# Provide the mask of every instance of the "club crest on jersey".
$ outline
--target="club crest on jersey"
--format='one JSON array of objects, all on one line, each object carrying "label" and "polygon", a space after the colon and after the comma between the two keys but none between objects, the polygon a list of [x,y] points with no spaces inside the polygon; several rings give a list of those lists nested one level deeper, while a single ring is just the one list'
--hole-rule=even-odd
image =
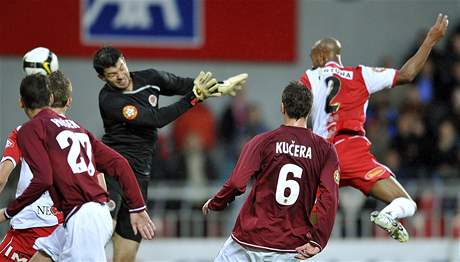
[{"label": "club crest on jersey", "polygon": [[123,107],[122,112],[123,116],[128,120],[132,120],[136,118],[138,114],[138,110],[135,106],[131,105],[127,105]]},{"label": "club crest on jersey", "polygon": [[370,180],[374,178],[375,178],[382,176],[385,172],[387,170],[383,167],[377,167],[373,169],[366,173],[365,178],[366,180]]},{"label": "club crest on jersey", "polygon": [[149,103],[154,107],[157,105],[157,100],[158,100],[156,96],[154,95],[150,95],[148,98]]},{"label": "club crest on jersey", "polygon": [[337,168],[337,170],[335,170],[334,175],[333,173],[334,179],[337,185],[339,185],[340,181],[340,172]]}]

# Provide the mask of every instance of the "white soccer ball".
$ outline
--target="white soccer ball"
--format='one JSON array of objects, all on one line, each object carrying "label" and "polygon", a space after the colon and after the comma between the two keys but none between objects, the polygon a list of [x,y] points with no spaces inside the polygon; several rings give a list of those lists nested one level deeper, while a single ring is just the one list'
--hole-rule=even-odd
[{"label": "white soccer ball", "polygon": [[53,72],[59,70],[58,60],[57,56],[47,48],[42,47],[38,47],[31,50],[24,55],[23,60],[23,68],[24,72],[28,75],[39,73],[45,75],[49,75]]}]

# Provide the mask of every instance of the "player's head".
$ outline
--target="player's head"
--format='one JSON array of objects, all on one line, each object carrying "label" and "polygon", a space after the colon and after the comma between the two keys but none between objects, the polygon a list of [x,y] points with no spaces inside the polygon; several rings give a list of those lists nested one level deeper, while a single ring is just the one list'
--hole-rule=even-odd
[{"label": "player's head", "polygon": [[288,117],[288,118],[297,120],[301,118],[305,118],[309,115],[312,105],[312,100],[313,100],[311,92],[300,83],[296,81],[291,81],[284,89],[282,95],[282,102],[281,109],[282,113]]},{"label": "player's head", "polygon": [[24,77],[20,85],[20,106],[25,109],[27,115],[29,115],[28,111],[36,109],[44,108],[49,106],[52,99],[52,95],[50,89],[50,83],[48,77],[38,73]]},{"label": "player's head", "polygon": [[64,75],[62,71],[59,70],[54,72],[49,76],[50,86],[50,90],[53,95],[54,100],[50,107],[54,108],[63,109],[63,112],[59,113],[64,113],[67,108],[70,107],[72,100],[71,96],[72,90],[72,86],[70,80]]},{"label": "player's head", "polygon": [[337,39],[330,37],[316,41],[312,48],[310,54],[311,59],[313,68],[321,67],[325,65],[328,61],[333,61],[341,63],[340,59],[341,51],[341,43]]},{"label": "player's head", "polygon": [[99,78],[107,83],[113,87],[123,90],[127,89],[131,85],[131,80],[128,68],[127,67],[126,62],[121,51],[115,48],[108,46],[99,49],[96,53],[93,58],[93,66],[97,73]]}]

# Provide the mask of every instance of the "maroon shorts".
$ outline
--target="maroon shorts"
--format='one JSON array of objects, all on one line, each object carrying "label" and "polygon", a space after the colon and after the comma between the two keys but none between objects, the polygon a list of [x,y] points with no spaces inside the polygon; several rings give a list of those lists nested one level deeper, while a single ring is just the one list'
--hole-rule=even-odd
[{"label": "maroon shorts", "polygon": [[0,244],[0,262],[7,261],[28,261],[30,258],[36,251],[33,247],[35,240],[40,237],[45,237],[50,235],[54,231],[57,226],[45,227],[41,227],[25,229],[16,229],[10,228],[2,242]]},{"label": "maroon shorts", "polygon": [[337,136],[334,141],[339,160],[340,174],[340,186],[351,186],[360,190],[366,195],[368,196],[373,186],[378,180],[385,179],[393,175],[390,169],[378,162],[370,151],[371,144],[367,138],[363,136],[350,136],[345,135],[341,136]]}]

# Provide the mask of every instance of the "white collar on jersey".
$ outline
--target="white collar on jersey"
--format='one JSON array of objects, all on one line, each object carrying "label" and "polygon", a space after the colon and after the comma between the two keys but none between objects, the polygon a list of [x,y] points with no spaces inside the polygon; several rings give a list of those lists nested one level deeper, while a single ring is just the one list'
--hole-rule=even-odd
[{"label": "white collar on jersey", "polygon": [[326,68],[326,66],[335,65],[336,67],[343,68],[343,66],[342,66],[336,62],[334,61],[330,61],[326,63],[325,66]]}]

